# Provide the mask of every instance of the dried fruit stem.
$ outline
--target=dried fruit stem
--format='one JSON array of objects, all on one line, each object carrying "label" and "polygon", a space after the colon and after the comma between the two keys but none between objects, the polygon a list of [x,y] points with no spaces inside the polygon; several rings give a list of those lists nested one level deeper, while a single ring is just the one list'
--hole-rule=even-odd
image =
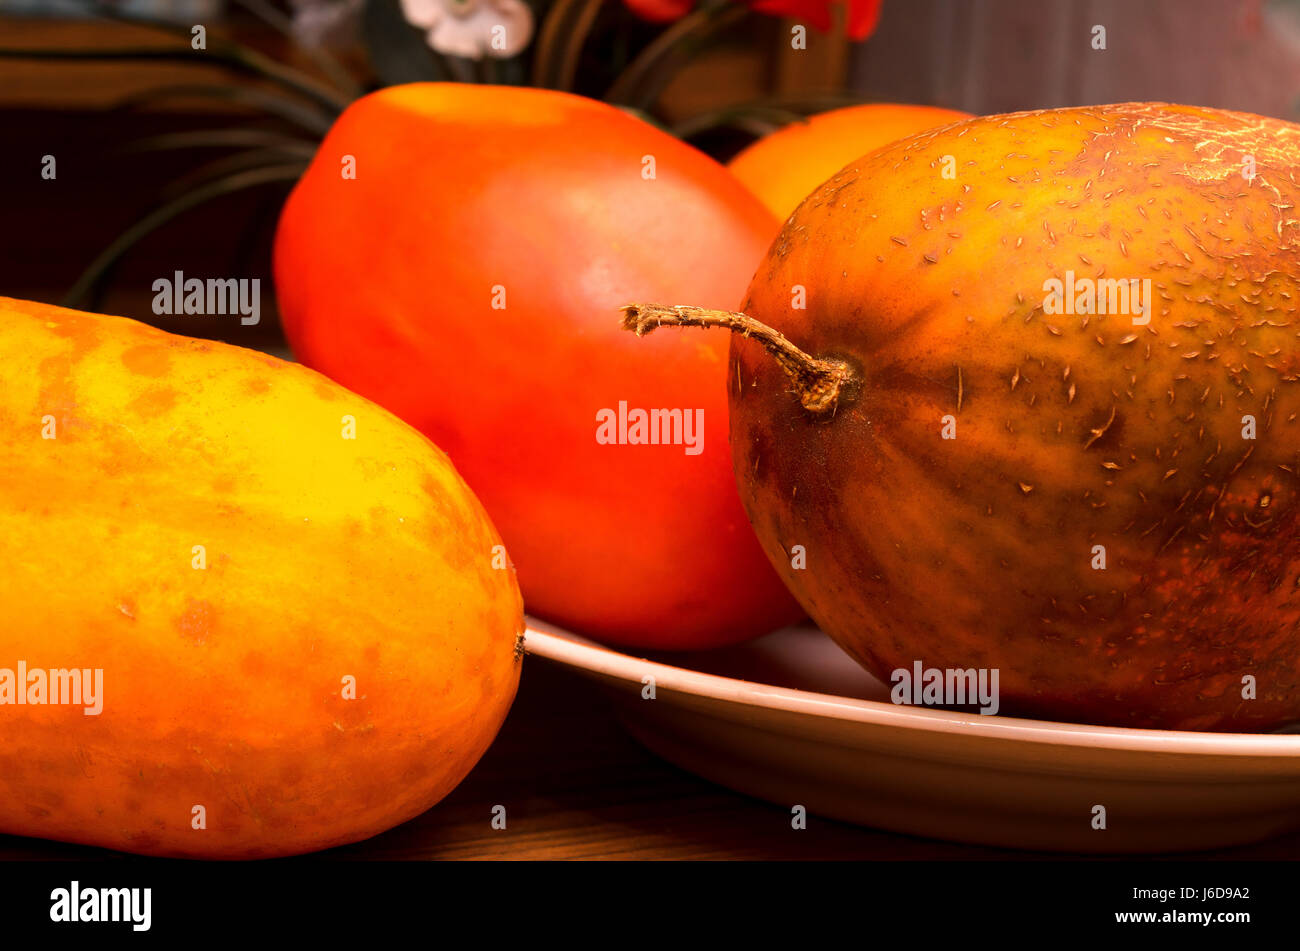
[{"label": "dried fruit stem", "polygon": [[623,328],[642,336],[660,326],[720,327],[756,340],[774,357],[795,384],[802,406],[811,412],[820,414],[834,412],[843,387],[853,379],[852,369],[842,361],[813,357],[794,345],[781,333],[744,313],[721,311],[686,305],[630,304],[623,307]]}]

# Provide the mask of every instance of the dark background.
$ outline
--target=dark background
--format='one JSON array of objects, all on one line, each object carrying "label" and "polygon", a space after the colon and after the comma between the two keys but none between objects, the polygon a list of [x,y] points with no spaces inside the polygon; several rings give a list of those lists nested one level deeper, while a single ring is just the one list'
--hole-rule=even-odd
[{"label": "dark background", "polygon": [[[862,45],[810,31],[808,51],[789,50],[789,21],[755,15],[727,32],[679,72],[658,103],[662,117],[679,120],[754,99],[850,92],[875,100],[926,103],[985,113],[1132,100],[1166,100],[1229,108],[1294,119],[1300,94],[1300,2],[1290,0],[885,0],[879,29]],[[158,203],[170,186],[214,154],[196,150],[138,154],[123,151],[131,142],[163,132],[231,127],[274,128],[274,124],[229,103],[178,98],[130,109],[114,108],[133,95],[168,84],[224,84],[266,89],[268,84],[200,62],[58,62],[0,58],[0,295],[60,303],[80,273],[111,240]],[[283,352],[271,293],[270,250],[276,215],[288,189],[284,183],[234,195],[184,215],[140,244],[124,261],[92,309],[139,318],[193,336],[227,335],[240,344]],[[156,318],[150,309],[152,280],[178,269],[195,276],[232,275],[262,279],[263,321],[257,328],[209,318]],[[133,24],[31,14],[71,0],[0,0],[0,47],[106,47],[160,43],[159,33]],[[291,40],[224,0],[207,0],[221,15],[202,17],[211,37],[233,37],[280,61],[319,75],[313,63]],[[335,52],[363,81],[376,81],[365,50],[358,41]],[[56,181],[40,180],[40,157],[54,153],[59,162]],[[1093,24],[1107,27],[1107,50],[1091,49]],[[743,140],[705,141],[718,154],[736,150]],[[588,60],[603,56],[599,36],[587,50]],[[611,0],[609,17],[629,14]]]}]

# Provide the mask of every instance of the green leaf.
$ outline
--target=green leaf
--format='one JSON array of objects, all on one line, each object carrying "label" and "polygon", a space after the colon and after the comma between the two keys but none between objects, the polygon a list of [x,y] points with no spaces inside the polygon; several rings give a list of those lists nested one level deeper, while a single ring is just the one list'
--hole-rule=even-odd
[{"label": "green leaf", "polygon": [[[244,67],[256,69],[266,78],[289,84],[302,93],[331,105],[332,98],[336,113],[360,95],[360,89],[342,66],[328,54],[321,51],[306,51],[345,94],[340,97],[334,90],[320,84],[303,72],[281,65],[250,47],[237,41],[218,39],[209,43],[208,50],[194,52],[213,52],[241,61]],[[136,25],[181,38],[188,47],[192,37],[191,26],[122,11],[112,0],[86,0],[91,15]],[[294,40],[289,19],[262,0],[234,0],[267,23]]]},{"label": "green leaf", "polygon": [[297,161],[309,164],[314,153],[287,153],[279,148],[252,148],[219,158],[202,164],[169,183],[161,190],[160,197],[165,202],[179,198],[212,182],[238,172]]},{"label": "green leaf", "polygon": [[533,85],[568,91],[573,89],[582,48],[594,25],[601,10],[602,0],[557,0],[544,17],[538,34],[532,72]]},{"label": "green leaf", "polygon": [[339,60],[323,48],[307,46],[299,42],[292,28],[292,19],[263,0],[233,0],[231,1],[244,8],[288,38],[312,60],[340,91],[354,100],[363,94],[362,88]]},{"label": "green leaf", "polygon": [[675,73],[698,52],[715,35],[731,27],[749,14],[749,8],[744,3],[720,3],[699,8],[673,24],[646,46],[612,84],[605,97],[608,103],[633,106],[649,112]]},{"label": "green leaf", "polygon": [[752,103],[739,105],[705,113],[683,120],[672,127],[670,132],[679,138],[688,139],[707,131],[719,128],[737,128],[759,137],[769,134],[786,125],[804,120],[805,116],[799,112],[763,103]]},{"label": "green leaf", "polygon": [[247,128],[229,128],[227,129],[201,130],[155,135],[125,143],[119,151],[129,153],[207,148],[260,148],[310,158],[314,155],[317,143],[310,140]]},{"label": "green leaf", "polygon": [[187,48],[136,46],[108,48],[0,48],[0,58],[19,58],[61,61],[80,60],[182,61],[192,64],[215,65],[261,77],[298,93],[324,106],[335,115],[348,105],[349,101],[338,93],[318,83],[296,70],[283,66],[255,51],[233,44],[223,44],[219,42],[205,50],[194,50]]},{"label": "green leaf", "polygon": [[170,98],[209,97],[224,99],[280,118],[320,137],[328,131],[334,119],[316,107],[306,106],[290,96],[254,88],[208,84],[175,84],[145,90],[123,98],[112,108],[120,110],[139,108]]},{"label": "green leaf", "polygon": [[295,182],[306,169],[305,162],[267,166],[240,172],[220,178],[168,202],[150,212],[121,234],[88,266],[64,298],[64,306],[75,308],[83,307],[87,296],[97,289],[101,281],[138,242],[182,214],[209,201],[246,189],[272,184]]}]

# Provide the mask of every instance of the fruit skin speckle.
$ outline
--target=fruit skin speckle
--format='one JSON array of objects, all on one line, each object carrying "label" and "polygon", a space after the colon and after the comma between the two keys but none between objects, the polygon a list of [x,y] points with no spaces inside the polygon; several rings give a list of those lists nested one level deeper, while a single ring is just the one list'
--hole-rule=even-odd
[{"label": "fruit skin speckle", "polygon": [[[513,571],[491,566],[499,535],[440,449],[392,415],[308,369],[223,344],[188,340],[130,321],[0,297],[0,439],[7,451],[0,475],[0,594],[7,608],[0,634],[0,666],[102,668],[103,711],[95,717],[67,705],[0,705],[0,831],[166,856],[248,858],[296,854],[366,838],[429,809],[462,779],[495,736],[518,687],[522,604]],[[341,416],[355,416],[365,440],[342,439]],[[191,828],[193,805],[206,807],[207,829]],[[46,415],[55,416],[55,439],[41,438]],[[355,678],[355,699],[344,698],[344,677]]]},{"label": "fruit skin speckle", "polygon": [[202,644],[208,641],[215,627],[215,610],[209,602],[194,599],[190,599],[184,612],[176,619],[176,627],[181,635],[197,644]]},{"label": "fruit skin speckle", "polygon": [[[810,613],[836,640],[879,676],[919,659],[931,667],[999,667],[1004,713],[1097,723],[1199,730],[1267,730],[1300,718],[1300,537],[1296,488],[1300,459],[1300,218],[1300,128],[1274,119],[1180,106],[1125,104],[981,118],[914,137],[850,164],[800,205],[762,266],[743,309],[818,358],[843,358],[861,369],[861,391],[828,421],[801,411],[781,370],[753,340],[732,339],[732,446],[746,508],[774,564]],[[1150,323],[1136,325],[1131,314],[1045,313],[1045,282],[1069,271],[1079,278],[1151,280]],[[784,553],[797,543],[807,546],[807,570],[793,571]],[[807,311],[789,308],[789,286],[809,287]],[[957,179],[943,179],[932,160],[955,154]],[[1257,178],[1242,178],[1242,155],[1254,155]],[[941,439],[942,418],[955,417],[956,439]],[[1255,677],[1257,699],[1242,698],[1245,676]],[[1091,567],[1098,544],[1107,552],[1104,571]],[[1244,417],[1254,418],[1256,438],[1243,439]]]}]

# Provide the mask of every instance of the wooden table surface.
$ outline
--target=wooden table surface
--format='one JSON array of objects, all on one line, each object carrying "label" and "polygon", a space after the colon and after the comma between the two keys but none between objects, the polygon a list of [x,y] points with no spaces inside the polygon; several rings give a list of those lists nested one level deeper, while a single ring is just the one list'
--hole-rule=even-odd
[{"label": "wooden table surface", "polygon": [[[806,831],[791,830],[788,810],[739,795],[679,770],[645,750],[623,732],[596,687],[572,673],[538,657],[526,660],[519,696],[495,744],[468,778],[439,806],[399,827],[365,842],[317,854],[318,859],[865,859],[883,860],[1042,859],[1043,854],[975,847],[913,838],[810,817]],[[0,860],[114,858],[116,852],[0,835]],[[1216,859],[1289,859],[1300,857],[1300,833],[1253,846],[1178,857]],[[494,805],[506,806],[506,830],[493,830],[491,820]]]}]

